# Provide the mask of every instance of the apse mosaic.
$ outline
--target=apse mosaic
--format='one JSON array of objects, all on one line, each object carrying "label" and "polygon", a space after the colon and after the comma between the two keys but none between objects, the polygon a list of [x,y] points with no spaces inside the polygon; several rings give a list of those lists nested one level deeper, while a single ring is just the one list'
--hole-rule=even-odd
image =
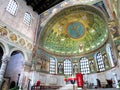
[{"label": "apse mosaic", "polygon": [[70,36],[74,38],[77,38],[83,35],[84,31],[84,26],[79,22],[73,22],[69,24],[67,28],[67,31]]},{"label": "apse mosaic", "polygon": [[[102,72],[106,70],[108,70],[115,66],[115,62],[118,62],[113,60],[118,60],[113,58],[115,58],[113,54],[113,50],[111,50],[111,47],[109,43],[108,42],[105,46],[95,52],[82,56],[68,57],[64,57],[51,55],[41,50],[36,51],[40,54],[38,54],[37,63],[35,66],[36,66],[36,70],[42,72],[53,74],[65,75],[66,77],[66,75],[71,76],[72,72],[74,75],[78,72],[81,72],[83,74],[87,74],[91,73]],[[45,68],[48,67],[47,72]],[[49,73],[48,71],[49,69]]]},{"label": "apse mosaic", "polygon": [[45,26],[42,31],[40,35],[40,47],[41,47],[45,50],[51,53],[61,55],[75,55],[84,54],[92,51],[98,48],[103,45],[106,41],[108,36],[106,21],[103,14],[97,10],[97,9],[90,6],[78,5],[80,6],[75,6],[69,7],[63,10],[51,18]]}]

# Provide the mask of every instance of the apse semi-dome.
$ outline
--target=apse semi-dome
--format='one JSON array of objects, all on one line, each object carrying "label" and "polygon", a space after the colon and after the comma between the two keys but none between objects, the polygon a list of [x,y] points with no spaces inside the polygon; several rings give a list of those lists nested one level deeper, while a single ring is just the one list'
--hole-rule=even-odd
[{"label": "apse semi-dome", "polygon": [[55,15],[47,22],[45,26],[42,30],[40,34],[39,41],[39,47],[45,50],[46,52],[57,55],[63,55],[67,56],[67,55],[71,56],[76,55],[81,55],[92,52],[101,47],[104,45],[108,38],[108,36],[107,23],[103,13],[94,7],[86,5],[76,5],[78,6],[74,6],[68,7],[62,10]]}]

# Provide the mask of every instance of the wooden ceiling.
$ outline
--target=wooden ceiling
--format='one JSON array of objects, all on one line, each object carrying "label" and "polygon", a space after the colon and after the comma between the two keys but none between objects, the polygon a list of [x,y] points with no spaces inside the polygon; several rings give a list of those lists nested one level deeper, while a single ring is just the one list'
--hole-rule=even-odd
[{"label": "wooden ceiling", "polygon": [[65,0],[25,0],[27,5],[31,6],[33,9],[33,11],[38,12],[36,13],[40,14],[50,8],[63,1]]}]

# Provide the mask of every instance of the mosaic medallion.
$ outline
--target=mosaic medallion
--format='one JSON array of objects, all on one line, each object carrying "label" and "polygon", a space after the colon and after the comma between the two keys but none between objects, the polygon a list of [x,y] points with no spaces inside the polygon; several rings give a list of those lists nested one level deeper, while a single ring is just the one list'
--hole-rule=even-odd
[{"label": "mosaic medallion", "polygon": [[79,22],[73,22],[69,24],[68,27],[67,31],[70,36],[74,38],[78,38],[82,36],[84,33],[84,28],[83,24],[82,24]]}]

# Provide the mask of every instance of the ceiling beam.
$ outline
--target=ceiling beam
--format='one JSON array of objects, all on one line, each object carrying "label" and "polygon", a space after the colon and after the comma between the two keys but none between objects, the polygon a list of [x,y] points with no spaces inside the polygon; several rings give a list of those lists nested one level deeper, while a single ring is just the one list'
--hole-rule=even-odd
[{"label": "ceiling beam", "polygon": [[33,11],[37,12],[39,14],[54,6],[59,3],[65,0],[25,0],[28,6],[29,4],[33,9]]},{"label": "ceiling beam", "polygon": [[26,0],[27,4],[28,5],[32,5],[30,4],[34,1],[32,0]]}]

